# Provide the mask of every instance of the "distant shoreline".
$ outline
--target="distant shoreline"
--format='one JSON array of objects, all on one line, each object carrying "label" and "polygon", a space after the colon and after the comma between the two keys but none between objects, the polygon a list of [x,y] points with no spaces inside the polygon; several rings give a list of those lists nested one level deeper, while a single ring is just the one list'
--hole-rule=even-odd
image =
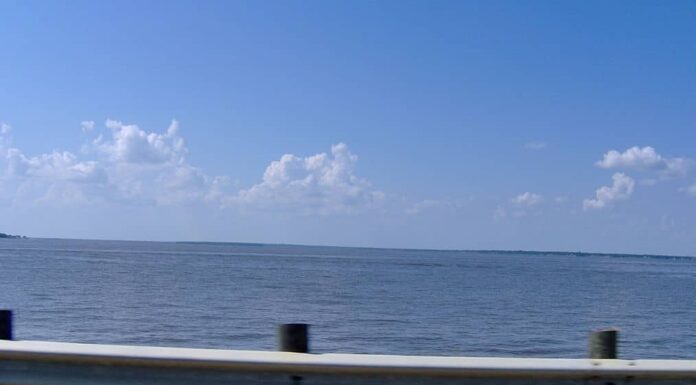
[{"label": "distant shoreline", "polygon": [[696,255],[655,254],[649,253],[607,252],[573,251],[536,250],[492,249],[447,249],[425,248],[383,247],[357,246],[333,245],[309,244],[274,243],[222,241],[189,241],[155,240],[115,239],[64,238],[42,237],[30,237],[0,233],[0,239],[35,239],[77,241],[133,242],[140,243],[168,243],[175,244],[233,246],[260,247],[272,247],[276,246],[291,247],[327,248],[348,249],[387,250],[420,251],[450,253],[480,253],[491,254],[495,253],[502,254],[519,254],[538,255],[542,254],[551,255],[584,256],[633,257],[652,258],[665,259],[663,258],[682,259],[695,259]]},{"label": "distant shoreline", "polygon": [[621,257],[667,258],[684,258],[691,259],[696,258],[696,256],[682,255],[657,254],[637,253],[619,253],[597,252],[571,251],[522,250],[481,249],[443,249],[421,248],[378,247],[350,246],[320,245],[292,244],[278,243],[262,243],[199,241],[174,241],[171,243],[184,244],[197,244],[241,246],[254,246],[258,247],[267,246],[315,247],[339,248],[358,249],[385,250],[424,251],[432,252],[459,253],[463,252],[491,254],[495,253],[502,254],[533,254],[537,255],[541,254],[554,255],[581,256],[598,256]]},{"label": "distant shoreline", "polygon": [[25,239],[28,237],[19,235],[14,235],[2,233],[0,233],[0,239]]}]

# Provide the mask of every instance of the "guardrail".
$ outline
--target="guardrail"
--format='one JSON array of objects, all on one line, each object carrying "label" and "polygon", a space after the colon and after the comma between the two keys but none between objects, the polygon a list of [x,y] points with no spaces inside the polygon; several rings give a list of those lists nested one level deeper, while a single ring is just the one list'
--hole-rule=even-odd
[{"label": "guardrail", "polygon": [[[292,324],[279,327],[279,348],[290,351],[273,352],[83,344],[31,341],[0,340],[0,384],[25,385],[140,384],[300,384],[314,385],[327,384],[579,384],[696,384],[696,360],[626,360],[606,358],[565,359],[455,357],[342,354],[309,354],[308,326],[301,324]],[[612,355],[605,342],[614,342],[615,355],[616,330],[592,334],[591,340],[604,341],[601,350],[591,344],[590,352]]]}]

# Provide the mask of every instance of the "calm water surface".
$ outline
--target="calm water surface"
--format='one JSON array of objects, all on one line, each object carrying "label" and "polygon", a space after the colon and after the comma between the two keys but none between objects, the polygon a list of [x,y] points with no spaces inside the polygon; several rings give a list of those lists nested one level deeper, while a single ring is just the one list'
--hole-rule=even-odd
[{"label": "calm water surface", "polygon": [[455,252],[294,246],[133,242],[31,239],[27,240],[0,240],[0,307],[16,310],[16,338],[77,342],[272,350],[275,346],[275,324],[290,322],[312,323],[312,351],[333,352],[485,356],[580,357],[585,355],[587,331],[612,326],[621,328],[620,354],[627,358],[696,358],[696,259],[687,258],[527,253]]}]

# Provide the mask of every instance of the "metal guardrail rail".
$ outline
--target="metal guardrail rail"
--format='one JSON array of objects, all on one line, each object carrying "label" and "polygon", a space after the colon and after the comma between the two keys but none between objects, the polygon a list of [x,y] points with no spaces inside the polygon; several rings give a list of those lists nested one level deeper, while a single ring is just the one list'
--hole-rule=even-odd
[{"label": "metal guardrail rail", "polygon": [[0,341],[0,384],[26,385],[83,384],[360,384],[625,384],[696,384],[696,360],[642,360],[452,357],[343,354],[319,354],[130,346],[63,343],[34,341]]},{"label": "metal guardrail rail", "polygon": [[378,384],[390,385],[445,384],[515,385],[520,384],[599,384],[606,385],[629,384],[696,384],[696,360],[617,360],[617,329],[600,330],[590,334],[588,359],[455,357],[345,354],[309,354],[309,324],[283,324],[278,329],[279,352],[225,350],[84,344],[34,341],[13,341],[12,311],[0,310],[0,385],[143,385],[147,384],[178,385],[188,384],[205,385],[240,384],[307,385]]}]

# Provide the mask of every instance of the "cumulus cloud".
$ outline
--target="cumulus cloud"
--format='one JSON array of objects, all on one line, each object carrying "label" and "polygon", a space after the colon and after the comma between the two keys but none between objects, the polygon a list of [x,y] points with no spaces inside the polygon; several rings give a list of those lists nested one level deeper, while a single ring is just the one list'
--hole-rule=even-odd
[{"label": "cumulus cloud", "polygon": [[529,192],[525,192],[511,199],[511,202],[517,205],[524,206],[533,206],[537,205],[543,201],[543,197],[541,195]]},{"label": "cumulus cloud", "polygon": [[93,130],[95,126],[95,122],[93,121],[82,121],[81,124],[81,128],[84,133],[85,133],[89,132]]},{"label": "cumulus cloud", "polygon": [[524,148],[528,150],[541,150],[547,147],[547,145],[545,142],[537,141],[531,141],[526,143],[525,142]]},{"label": "cumulus cloud", "polygon": [[[4,195],[8,195],[9,189],[14,196],[14,202],[20,201],[47,204],[85,204],[93,202],[110,201],[167,205],[206,201],[217,192],[222,191],[216,177],[210,177],[201,170],[189,164],[186,158],[187,150],[183,140],[178,134],[178,123],[174,120],[164,133],[147,132],[134,125],[108,119],[106,125],[112,132],[107,138],[101,136],[85,147],[81,157],[69,151],[55,151],[30,157],[17,148],[6,146],[0,149],[0,187],[5,189]],[[94,127],[93,122],[82,122],[82,128],[91,131]],[[8,141],[0,134],[1,144]]]},{"label": "cumulus cloud", "polygon": [[0,135],[4,135],[8,134],[11,130],[11,126],[5,123],[1,123],[0,121]]},{"label": "cumulus cloud", "polygon": [[605,154],[602,160],[597,162],[597,166],[604,168],[617,168],[621,167],[628,168],[651,169],[656,168],[661,168],[664,164],[664,160],[651,146],[640,148],[636,146],[628,149],[622,153],[615,150],[611,150]]},{"label": "cumulus cloud", "polygon": [[595,199],[585,199],[583,202],[583,210],[602,209],[608,207],[615,201],[627,199],[633,193],[635,185],[635,181],[630,177],[622,173],[616,173],[612,176],[613,182],[612,186],[603,186],[596,190],[596,195]]},{"label": "cumulus cloud", "polygon": [[[240,189],[233,185],[228,176],[212,176],[188,161],[188,149],[179,133],[179,124],[174,120],[164,132],[150,132],[135,125],[109,119],[104,125],[111,131],[106,135],[101,135],[87,144],[79,155],[68,151],[57,151],[31,156],[12,146],[4,146],[9,128],[0,137],[0,196],[14,196],[13,200],[28,203],[77,205],[103,202],[154,205],[208,204],[213,206],[252,209],[282,209],[324,214],[353,211],[373,206],[383,199],[384,194],[371,188],[369,182],[357,176],[354,170],[358,158],[342,143],[332,146],[331,151],[302,158],[288,153],[267,167],[260,182],[246,189]],[[94,128],[90,122],[82,125],[91,132]]]},{"label": "cumulus cloud", "polygon": [[112,162],[120,162],[129,164],[152,165],[169,163],[174,164],[183,164],[187,151],[183,139],[178,135],[179,125],[177,121],[172,122],[165,133],[149,133],[132,124],[127,124],[114,120],[107,120],[106,125],[112,132],[112,138],[105,140],[101,136],[94,141],[94,146],[99,152],[108,156]]},{"label": "cumulus cloud", "polygon": [[368,182],[354,174],[354,168],[358,159],[356,155],[352,154],[344,142],[331,146],[331,154],[321,153],[303,158],[290,154],[285,154],[278,160],[274,161],[266,168],[261,182],[247,189],[243,189],[235,196],[228,199],[227,204],[239,204],[261,208],[286,209],[298,209],[310,213],[326,214],[336,212],[349,212],[376,204],[383,198],[384,194],[371,188]]},{"label": "cumulus cloud", "polygon": [[643,171],[652,171],[656,172],[663,177],[675,177],[685,175],[692,162],[686,158],[666,158],[657,153],[653,147],[647,146],[642,148],[635,146],[622,152],[611,150],[604,154],[603,159],[595,163],[599,167],[609,169],[631,169]]},{"label": "cumulus cloud", "polygon": [[75,155],[69,152],[55,152],[33,157],[27,157],[18,149],[12,148],[8,150],[6,155],[7,167],[6,171],[8,176],[13,177],[31,177],[81,182],[102,182],[106,180],[106,175],[104,171],[98,163],[94,161],[79,161]]}]

